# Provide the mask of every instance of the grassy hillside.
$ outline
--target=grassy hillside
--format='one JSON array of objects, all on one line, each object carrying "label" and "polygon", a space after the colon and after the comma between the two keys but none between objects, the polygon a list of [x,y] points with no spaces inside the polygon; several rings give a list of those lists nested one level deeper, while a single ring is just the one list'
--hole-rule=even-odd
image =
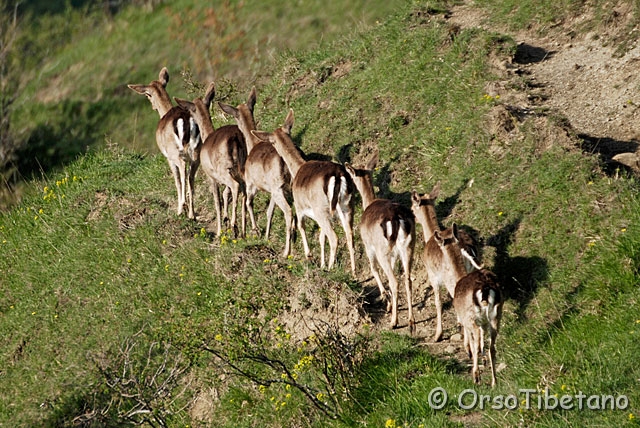
[{"label": "grassy hillside", "polygon": [[[640,350],[638,190],[637,179],[623,171],[610,172],[595,155],[585,152],[562,118],[536,111],[520,121],[511,115],[503,98],[487,95],[487,84],[504,77],[491,65],[514,54],[515,42],[507,35],[474,28],[453,28],[444,17],[449,3],[414,2],[362,17],[341,4],[302,2],[318,19],[297,21],[297,27],[283,27],[291,10],[270,8],[242,20],[260,59],[238,74],[230,61],[228,71],[210,73],[189,50],[158,42],[162,55],[147,53],[153,30],[169,22],[178,1],[149,12],[128,8],[99,28],[113,28],[106,39],[91,32],[61,49],[59,56],[24,93],[34,97],[59,74],[58,99],[34,104],[34,117],[47,118],[53,109],[78,108],[98,124],[86,141],[103,146],[102,126],[115,123],[108,147],[88,153],[25,184],[23,202],[0,216],[0,341],[0,426],[114,426],[143,421],[150,426],[368,426],[391,427],[450,426],[635,426],[640,415],[636,356]],[[438,180],[443,188],[437,210],[444,226],[457,222],[481,237],[484,264],[498,274],[508,297],[498,342],[499,384],[493,391],[486,382],[474,387],[467,363],[451,336],[457,332],[453,316],[445,321],[445,338],[456,350],[430,346],[434,322],[421,261],[416,258],[418,336],[410,339],[403,330],[387,331],[387,318],[365,300],[372,283],[358,237],[358,276],[350,276],[346,248],[340,248],[338,266],[330,273],[303,259],[300,241],[294,245],[294,256],[282,260],[282,217],[277,213],[273,240],[213,236],[211,197],[200,174],[196,183],[198,220],[175,217],[175,191],[164,158],[139,142],[151,143],[157,117],[146,100],[121,87],[126,83],[153,80],[162,64],[173,70],[169,93],[188,97],[178,70],[193,69],[196,81],[220,80],[219,95],[232,104],[244,100],[252,83],[259,88],[255,114],[261,129],[270,130],[282,123],[289,107],[295,111],[294,138],[307,155],[362,164],[376,148],[382,160],[374,176],[380,194],[408,204],[410,190],[428,192]],[[539,393],[554,397],[587,395],[627,396],[628,404],[612,410],[546,410],[537,405],[554,400]],[[515,396],[516,409],[494,409],[457,401],[466,389],[492,396]],[[304,50],[317,25],[336,38]],[[430,393],[438,386],[448,392],[448,399],[439,410],[429,405]],[[335,15],[359,27],[332,31]],[[260,224],[264,224],[264,196],[257,201]],[[238,16],[260,6],[242,2]],[[523,389],[536,390],[527,409]],[[105,46],[122,48],[118,55],[104,55]],[[63,126],[54,141],[64,142],[69,134]],[[319,254],[317,240],[311,239],[312,251]],[[262,59],[273,46],[273,58]],[[572,6],[560,9],[570,17]]]},{"label": "grassy hillside", "polygon": [[24,175],[49,169],[69,160],[93,147],[104,147],[105,139],[142,151],[156,152],[155,142],[150,131],[157,122],[147,106],[126,88],[126,83],[147,83],[156,77],[163,66],[168,67],[172,79],[171,96],[187,97],[191,89],[182,83],[181,73],[187,71],[198,81],[229,81],[229,86],[221,96],[233,95],[238,88],[248,88],[266,78],[264,71],[284,51],[327,45],[339,35],[354,34],[394,11],[397,1],[351,2],[331,1],[327,2],[305,1],[292,5],[269,1],[221,2],[215,6],[195,0],[161,2],[153,9],[132,6],[123,8],[115,15],[105,15],[102,6],[60,9],[57,14],[29,15],[25,17],[19,51],[29,53],[21,59],[27,69],[23,76],[24,88],[16,104],[12,125],[26,143],[19,167]]}]

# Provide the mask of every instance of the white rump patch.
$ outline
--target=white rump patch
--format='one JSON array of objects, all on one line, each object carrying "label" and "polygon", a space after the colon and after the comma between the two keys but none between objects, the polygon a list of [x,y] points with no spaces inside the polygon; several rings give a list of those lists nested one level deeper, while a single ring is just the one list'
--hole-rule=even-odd
[{"label": "white rump patch", "polygon": [[386,236],[389,237],[392,235],[392,228],[393,226],[391,221],[387,221],[386,224]]},{"label": "white rump patch", "polygon": [[183,151],[184,132],[184,122],[182,118],[179,118],[176,123],[177,133],[175,142],[176,142],[177,149],[181,152]]},{"label": "white rump patch", "polygon": [[335,188],[335,178],[333,175],[329,180],[328,184],[327,195],[329,205],[331,208],[331,202],[333,199],[334,192]]},{"label": "white rump patch", "polygon": [[189,152],[189,156],[192,160],[194,157],[194,152],[202,141],[199,129],[194,119],[191,117],[189,118],[190,132],[189,146],[188,150]]}]

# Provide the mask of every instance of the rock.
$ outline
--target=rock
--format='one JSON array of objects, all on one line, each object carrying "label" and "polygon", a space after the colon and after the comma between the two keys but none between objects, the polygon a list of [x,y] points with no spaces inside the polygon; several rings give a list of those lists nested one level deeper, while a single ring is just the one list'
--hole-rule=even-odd
[{"label": "rock", "polygon": [[463,339],[462,335],[459,333],[455,333],[457,334],[453,334],[450,338],[450,341],[453,342],[461,342]]}]

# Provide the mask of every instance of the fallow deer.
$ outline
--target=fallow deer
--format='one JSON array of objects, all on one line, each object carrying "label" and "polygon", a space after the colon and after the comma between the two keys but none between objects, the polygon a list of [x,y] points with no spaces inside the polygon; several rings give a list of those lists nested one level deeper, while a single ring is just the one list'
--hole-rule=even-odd
[{"label": "fallow deer", "polygon": [[218,103],[222,110],[235,118],[239,128],[244,136],[247,147],[247,158],[245,163],[243,179],[246,187],[246,206],[254,232],[259,234],[254,215],[253,201],[259,189],[271,195],[267,211],[267,219],[265,233],[265,239],[269,238],[271,225],[274,209],[276,205],[283,211],[285,223],[286,237],[283,257],[289,256],[290,250],[293,221],[292,211],[285,195],[285,190],[290,187],[291,177],[288,169],[282,158],[277,152],[273,145],[268,142],[261,141],[250,132],[256,130],[253,112],[256,101],[256,90],[254,86],[247,101],[235,107],[220,102]]},{"label": "fallow deer", "polygon": [[[176,98],[177,103],[188,111],[195,120],[201,131],[203,142],[200,153],[201,165],[211,185],[216,213],[216,223],[218,237],[222,232],[222,220],[227,221],[228,217],[228,197],[230,191],[232,196],[231,218],[230,225],[237,235],[236,219],[238,196],[243,194],[243,185],[235,179],[238,175],[242,176],[242,172],[246,159],[246,145],[241,130],[235,125],[226,125],[214,130],[209,110],[209,105],[215,94],[215,87],[212,82],[208,87],[205,99],[195,98],[192,102]],[[221,211],[218,184],[224,185],[225,189],[223,193],[223,207],[224,219],[221,218]],[[242,235],[245,235],[245,227],[244,200],[242,206]]]},{"label": "fallow deer", "polygon": [[503,301],[502,294],[495,275],[487,269],[481,269],[468,274],[459,280],[456,286],[453,302],[459,321],[463,328],[465,349],[473,360],[472,375],[475,383],[479,383],[480,379],[478,364],[479,354],[483,352],[484,344],[484,331],[488,331],[489,343],[489,358],[492,380],[491,385],[495,386],[496,381],[495,372],[495,343],[499,330],[502,313]]},{"label": "fallow deer", "polygon": [[442,263],[448,267],[448,273],[456,283],[453,292],[453,303],[459,323],[462,325],[464,337],[464,347],[473,361],[472,374],[475,383],[479,382],[480,378],[478,366],[479,354],[483,352],[485,330],[488,334],[489,340],[489,361],[492,373],[492,386],[496,384],[495,371],[495,344],[502,315],[503,297],[495,274],[484,268],[467,274],[463,261],[464,256],[460,248],[459,233],[455,223],[452,227],[440,232],[436,231],[433,236],[433,241],[440,248]]},{"label": "fallow deer", "polygon": [[[169,79],[169,74],[166,67],[159,72],[159,79],[153,81],[147,85],[139,84],[129,84],[128,87],[138,93],[146,96],[152,104],[152,108],[158,112],[161,118],[156,129],[156,142],[162,154],[166,157],[173,175],[178,196],[177,214],[181,215],[188,197],[188,218],[195,219],[194,204],[194,180],[200,161],[201,138],[198,127],[188,111],[178,106],[173,106],[166,89]],[[187,178],[187,162],[189,166]]]},{"label": "fallow deer", "polygon": [[[433,341],[440,341],[442,337],[442,304],[440,296],[440,287],[444,284],[450,296],[454,295],[455,286],[457,281],[453,267],[448,264],[434,236],[435,232],[440,232],[439,224],[437,220],[435,208],[435,201],[440,191],[440,184],[436,183],[430,194],[421,196],[414,191],[412,195],[412,210],[417,221],[422,227],[425,245],[423,252],[423,259],[427,273],[428,279],[433,289],[436,312],[436,330]],[[456,247],[460,253],[460,259],[463,269],[466,273],[474,268],[480,268],[470,255],[476,253],[471,249],[474,243],[472,238],[461,230],[459,235],[464,245]]]},{"label": "fallow deer", "polygon": [[354,190],[352,182],[343,166],[329,161],[305,161],[298,151],[291,138],[291,130],[294,123],[293,110],[289,110],[284,125],[273,132],[251,131],[260,140],[273,144],[278,153],[284,160],[293,178],[292,191],[298,226],[303,242],[306,258],[311,257],[304,226],[306,216],[316,221],[320,228],[319,238],[321,253],[321,268],[325,268],[325,238],[329,238],[330,252],[328,268],[332,268],[335,262],[338,242],[337,236],[332,227],[331,219],[337,214],[344,229],[350,256],[351,270],[355,275],[355,259],[353,243],[353,207],[352,198]]},{"label": "fallow deer", "polygon": [[[415,321],[413,313],[411,272],[415,242],[415,218],[410,209],[387,199],[376,199],[373,187],[372,172],[378,160],[377,152],[370,160],[364,169],[357,169],[345,163],[346,170],[351,176],[355,185],[362,197],[363,211],[359,228],[361,237],[370,263],[370,268],[379,288],[382,300],[387,302],[387,311],[391,310],[391,328],[396,328],[398,323],[398,282],[393,271],[399,257],[403,268],[409,321],[409,331],[412,336],[415,332]],[[391,297],[389,301],[377,267],[378,263],[388,278]]]}]

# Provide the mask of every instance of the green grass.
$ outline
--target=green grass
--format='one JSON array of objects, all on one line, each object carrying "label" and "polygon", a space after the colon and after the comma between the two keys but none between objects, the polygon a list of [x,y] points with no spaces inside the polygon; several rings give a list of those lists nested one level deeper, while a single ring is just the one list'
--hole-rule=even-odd
[{"label": "green grass", "polygon": [[[496,389],[473,385],[466,362],[430,353],[419,340],[361,325],[349,338],[318,327],[316,337],[300,337],[299,326],[287,325],[285,313],[292,308],[328,311],[341,299],[356,299],[363,286],[350,275],[345,248],[340,248],[337,268],[329,273],[302,259],[300,241],[294,245],[295,257],[282,260],[282,216],[277,212],[272,242],[211,234],[211,197],[200,174],[197,181],[197,222],[175,216],[175,191],[164,157],[149,153],[157,117],[143,98],[118,88],[131,81],[149,81],[170,57],[172,95],[179,95],[181,67],[194,68],[196,81],[206,81],[187,51],[180,57],[172,44],[159,57],[145,53],[145,43],[152,43],[157,26],[170,24],[179,5],[187,8],[184,17],[204,7],[186,1],[160,7],[148,16],[132,8],[97,27],[111,29],[103,40],[91,32],[60,49],[58,60],[45,67],[41,81],[26,88],[27,97],[36,94],[40,85],[84,58],[76,73],[61,78],[61,89],[75,80],[79,86],[60,102],[31,107],[42,128],[35,141],[84,142],[100,147],[105,124],[120,124],[122,129],[109,134],[110,146],[82,155],[64,154],[61,168],[26,182],[21,203],[0,215],[0,426],[71,426],[84,420],[90,426],[122,426],[124,415],[136,405],[127,393],[146,401],[171,426],[405,426],[636,426],[640,415],[637,359],[640,330],[638,277],[640,230],[637,179],[624,173],[608,176],[597,157],[583,153],[578,142],[555,141],[528,122],[516,124],[515,139],[488,133],[487,114],[502,102],[484,95],[485,84],[493,79],[487,57],[513,55],[515,43],[510,37],[474,28],[453,33],[437,11],[448,5],[413,2],[384,17],[392,8],[388,3],[365,17],[351,14],[345,4],[303,4],[316,19],[290,19],[293,10],[278,6],[270,19],[263,19],[268,5],[246,4],[236,12],[256,30],[250,46],[270,34],[275,38],[260,48],[273,49],[273,58],[235,75],[231,63],[218,92],[229,103],[241,102],[251,84],[258,83],[258,102],[255,113],[261,129],[270,130],[282,123],[289,108],[295,109],[294,138],[305,152],[360,164],[377,148],[382,159],[374,177],[382,195],[407,203],[410,190],[429,191],[438,180],[443,188],[437,210],[443,224],[457,223],[474,229],[483,240],[484,263],[498,274],[508,297],[498,344],[498,362],[503,364]],[[630,406],[623,410],[560,410],[524,409],[522,388],[555,394],[626,395]],[[462,409],[457,399],[467,388],[486,396],[515,395],[518,410]],[[440,410],[429,407],[429,395],[437,386],[448,392],[448,400]],[[54,119],[70,112],[89,128],[66,140],[76,124]],[[101,47],[124,49],[102,63]],[[358,272],[369,269],[358,240]],[[356,27],[334,28],[333,15]],[[259,196],[257,213],[262,224],[265,197]],[[89,63],[102,78],[90,84]],[[319,31],[328,36],[306,50]],[[160,381],[167,381],[171,396],[161,394]],[[576,7],[569,2],[560,9],[569,16]],[[518,13],[540,14],[522,4]],[[300,37],[284,37],[297,29]]]}]

